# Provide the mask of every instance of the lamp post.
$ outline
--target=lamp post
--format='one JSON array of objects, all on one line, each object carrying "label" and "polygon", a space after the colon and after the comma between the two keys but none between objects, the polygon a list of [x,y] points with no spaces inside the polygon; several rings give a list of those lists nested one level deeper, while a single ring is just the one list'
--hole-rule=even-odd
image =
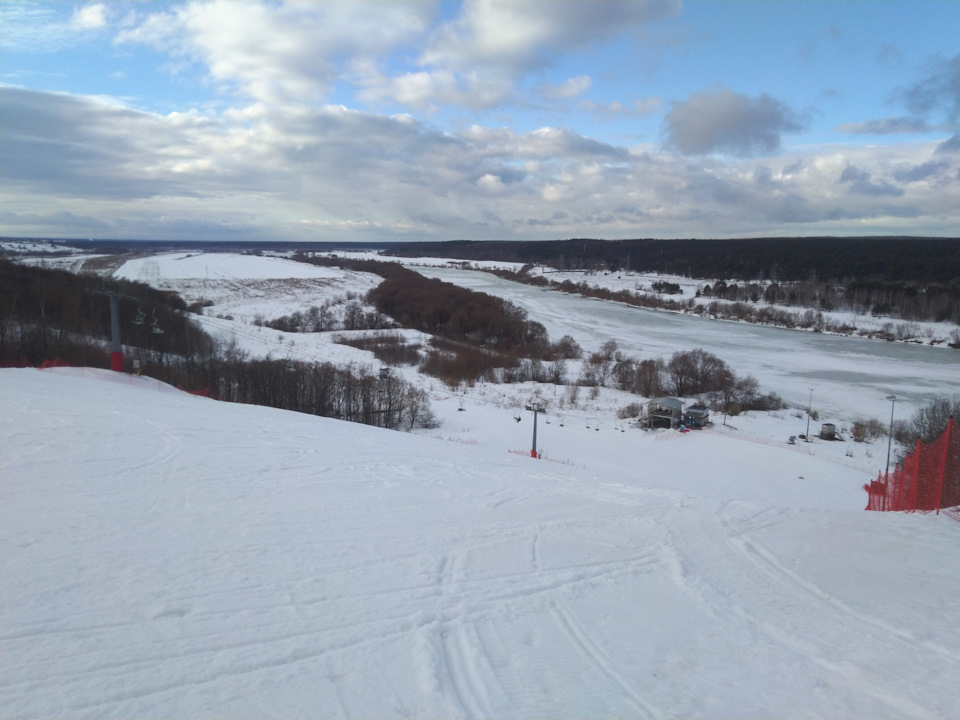
[{"label": "lamp post", "polygon": [[805,442],[810,442],[809,428],[810,426],[810,418],[812,406],[812,400],[813,388],[809,389],[810,393],[808,404],[808,412],[806,433],[805,438]]},{"label": "lamp post", "polygon": [[894,411],[896,396],[894,395],[889,395],[884,398],[891,401],[891,412],[890,427],[888,437],[888,449],[886,467],[886,474],[889,474],[889,469],[891,450],[892,441],[893,423]]}]

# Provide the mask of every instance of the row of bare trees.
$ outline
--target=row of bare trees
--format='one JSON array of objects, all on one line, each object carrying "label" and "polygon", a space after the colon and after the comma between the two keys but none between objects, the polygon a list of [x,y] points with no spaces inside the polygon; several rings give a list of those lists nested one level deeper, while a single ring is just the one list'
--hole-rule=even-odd
[{"label": "row of bare trees", "polygon": [[607,341],[598,353],[592,354],[586,364],[578,384],[589,386],[604,385],[608,377],[616,388],[648,397],[663,395],[674,395],[680,397],[702,397],[718,409],[739,411],[749,409],[775,409],[782,406],[782,400],[774,394],[761,395],[757,379],[749,375],[739,376],[719,357],[701,348],[675,352],[668,361],[658,358],[638,359],[618,351],[616,341]]},{"label": "row of bare trees", "polygon": [[105,280],[93,275],[75,274],[61,270],[23,265],[0,258],[0,365],[34,365],[59,357],[79,363],[97,365],[106,361],[111,337],[110,301],[102,292],[117,293],[121,338],[124,344],[139,347],[157,363],[162,364],[170,358],[190,352],[210,339],[189,321],[185,303],[176,295],[156,290],[140,283]]},{"label": "row of bare trees", "polygon": [[194,377],[194,382],[203,379],[211,396],[221,400],[261,405],[392,429],[410,429],[416,427],[431,427],[436,424],[426,391],[413,386],[394,373],[375,373],[368,367],[344,367],[329,363],[297,363],[269,360],[228,360],[214,362],[204,368],[203,377]]},{"label": "row of bare trees", "polygon": [[111,327],[109,299],[96,292],[104,289],[123,295],[119,304],[121,337],[128,360],[138,360],[141,373],[192,391],[201,391],[224,401],[256,404],[391,428],[427,427],[435,423],[427,394],[393,373],[374,373],[370,368],[269,360],[250,360],[233,345],[216,342],[192,321],[181,298],[135,283],[106,282],[96,277],[17,264],[0,259],[0,365],[34,366],[57,357],[69,364],[108,367]]},{"label": "row of bare trees", "polygon": [[273,319],[265,319],[259,315],[255,317],[255,324],[268,327],[279,331],[293,333],[312,333],[336,331],[378,330],[396,327],[396,323],[382,313],[365,306],[353,292],[341,298],[329,299],[318,305],[311,306],[305,311],[298,311]]},{"label": "row of bare trees", "polygon": [[698,289],[698,295],[733,301],[756,303],[762,299],[767,304],[806,308],[825,311],[837,310],[917,321],[960,322],[960,287],[956,284],[855,280],[839,283],[810,280],[806,281],[730,284],[720,280],[712,285],[707,284]]}]

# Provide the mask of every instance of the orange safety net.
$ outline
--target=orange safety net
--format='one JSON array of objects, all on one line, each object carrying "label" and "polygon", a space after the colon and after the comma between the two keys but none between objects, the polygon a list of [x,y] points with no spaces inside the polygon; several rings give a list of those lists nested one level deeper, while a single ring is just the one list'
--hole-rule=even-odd
[{"label": "orange safety net", "polygon": [[[931,512],[960,507],[960,433],[957,429],[955,420],[951,417],[943,434],[931,444],[924,444],[918,438],[915,450],[908,455],[902,466],[896,467],[892,473],[881,473],[876,480],[863,486],[868,493],[867,510],[882,511]],[[950,517],[960,517],[957,512],[949,512]]]}]

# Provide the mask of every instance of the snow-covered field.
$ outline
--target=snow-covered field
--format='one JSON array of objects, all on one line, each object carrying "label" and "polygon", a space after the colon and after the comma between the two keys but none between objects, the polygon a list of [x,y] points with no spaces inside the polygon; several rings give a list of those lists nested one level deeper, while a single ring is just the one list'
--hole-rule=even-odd
[{"label": "snow-covered field", "polygon": [[[863,485],[885,466],[886,441],[789,443],[786,437],[804,432],[807,418],[796,410],[742,416],[700,433],[644,432],[616,419],[616,409],[640,398],[605,388],[592,400],[583,389],[575,405],[550,385],[483,385],[451,391],[407,368],[404,375],[428,388],[441,427],[412,434],[188,396],[152,380],[91,369],[0,370],[0,717],[462,717],[951,718],[960,715],[960,524],[944,516],[867,513]],[[116,273],[183,293],[188,301],[211,300],[202,322],[254,354],[374,364],[370,354],[332,343],[327,334],[293,335],[251,325],[252,316],[276,317],[371,285],[369,276],[250,256],[177,254],[128,261]],[[551,406],[537,421],[541,462],[529,457],[534,416],[522,406],[539,397]],[[848,358],[823,358],[838,372]]]},{"label": "snow-covered field", "polygon": [[[458,717],[951,718],[960,710],[958,621],[960,525],[944,516],[866,513],[862,471],[798,449],[753,444],[722,434],[571,433],[563,442],[571,455],[584,443],[597,455],[622,453],[618,440],[628,436],[632,462],[568,464],[534,461],[492,445],[455,443],[263,408],[227,404],[183,394],[150,380],[95,370],[3,370],[0,626],[3,717]],[[490,422],[475,408],[466,409],[461,424]]]}]

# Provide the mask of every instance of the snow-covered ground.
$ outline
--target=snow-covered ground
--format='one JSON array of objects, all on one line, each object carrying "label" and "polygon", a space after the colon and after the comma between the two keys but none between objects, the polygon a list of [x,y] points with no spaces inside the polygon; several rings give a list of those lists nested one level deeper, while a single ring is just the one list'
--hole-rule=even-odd
[{"label": "snow-covered ground", "polygon": [[[604,387],[594,399],[584,387],[574,403],[563,388],[531,383],[448,388],[405,367],[404,376],[428,389],[441,427],[410,434],[190,396],[149,379],[89,369],[0,370],[0,717],[429,717],[952,718],[960,714],[960,565],[960,524],[944,516],[867,513],[863,485],[885,466],[887,441],[787,443],[807,428],[804,412],[748,413],[698,433],[645,432],[615,417],[618,408],[643,399]],[[251,256],[178,253],[126,261],[115,273],[179,292],[190,302],[210,300],[201,323],[254,355],[377,365],[369,353],[333,343],[329,333],[291,335],[251,324],[373,286],[371,276]],[[855,360],[810,349],[805,357],[842,375]],[[609,324],[575,330],[589,351],[608,339]],[[523,408],[533,400],[548,404],[536,427],[541,460],[530,459],[534,415]],[[549,327],[565,328],[563,311],[537,304]],[[832,399],[839,425],[854,395],[841,393]],[[921,365],[898,362],[899,392]],[[772,358],[777,352],[758,342],[741,357]],[[943,348],[907,348],[948,357]]]},{"label": "snow-covered ground", "polygon": [[873,473],[824,449],[846,443],[780,444],[752,434],[769,424],[799,422],[790,416],[695,433],[646,433],[602,421],[599,431],[569,416],[561,427],[540,417],[539,436],[554,463],[507,452],[530,447],[531,413],[513,413],[495,386],[479,389],[489,401],[451,399],[434,403],[445,425],[422,436],[191,396],[145,378],[88,369],[0,370],[0,717],[126,717],[415,717],[954,718],[960,713],[960,601],[960,524],[944,516],[868,513],[862,485]]},{"label": "snow-covered ground", "polygon": [[[706,285],[722,280],[729,285],[744,283],[730,278],[705,280],[673,275],[635,272],[577,271],[559,271],[541,266],[528,268],[528,275],[533,278],[542,277],[557,285],[567,281],[577,285],[584,284],[593,289],[604,289],[616,292],[623,291],[654,295],[658,294],[653,288],[655,283],[677,284],[681,290],[679,294],[660,296],[666,300],[684,302],[692,300],[696,306],[704,308],[715,302],[722,306],[732,306],[735,302],[697,294]],[[910,342],[939,345],[957,342],[958,324],[947,322],[906,321],[889,317],[842,310],[822,312],[824,322],[830,327],[856,328],[855,335],[863,337],[885,334]],[[368,252],[344,252],[332,253],[344,257],[400,262],[411,267],[432,268],[466,268],[480,271],[498,269],[517,271],[524,266],[520,263],[493,261],[462,261],[436,257],[408,258],[396,258]],[[756,309],[767,307],[791,314],[803,315],[807,309],[802,307],[770,304],[761,299],[756,303],[749,304]],[[770,285],[770,281],[763,281],[762,286]]]}]

